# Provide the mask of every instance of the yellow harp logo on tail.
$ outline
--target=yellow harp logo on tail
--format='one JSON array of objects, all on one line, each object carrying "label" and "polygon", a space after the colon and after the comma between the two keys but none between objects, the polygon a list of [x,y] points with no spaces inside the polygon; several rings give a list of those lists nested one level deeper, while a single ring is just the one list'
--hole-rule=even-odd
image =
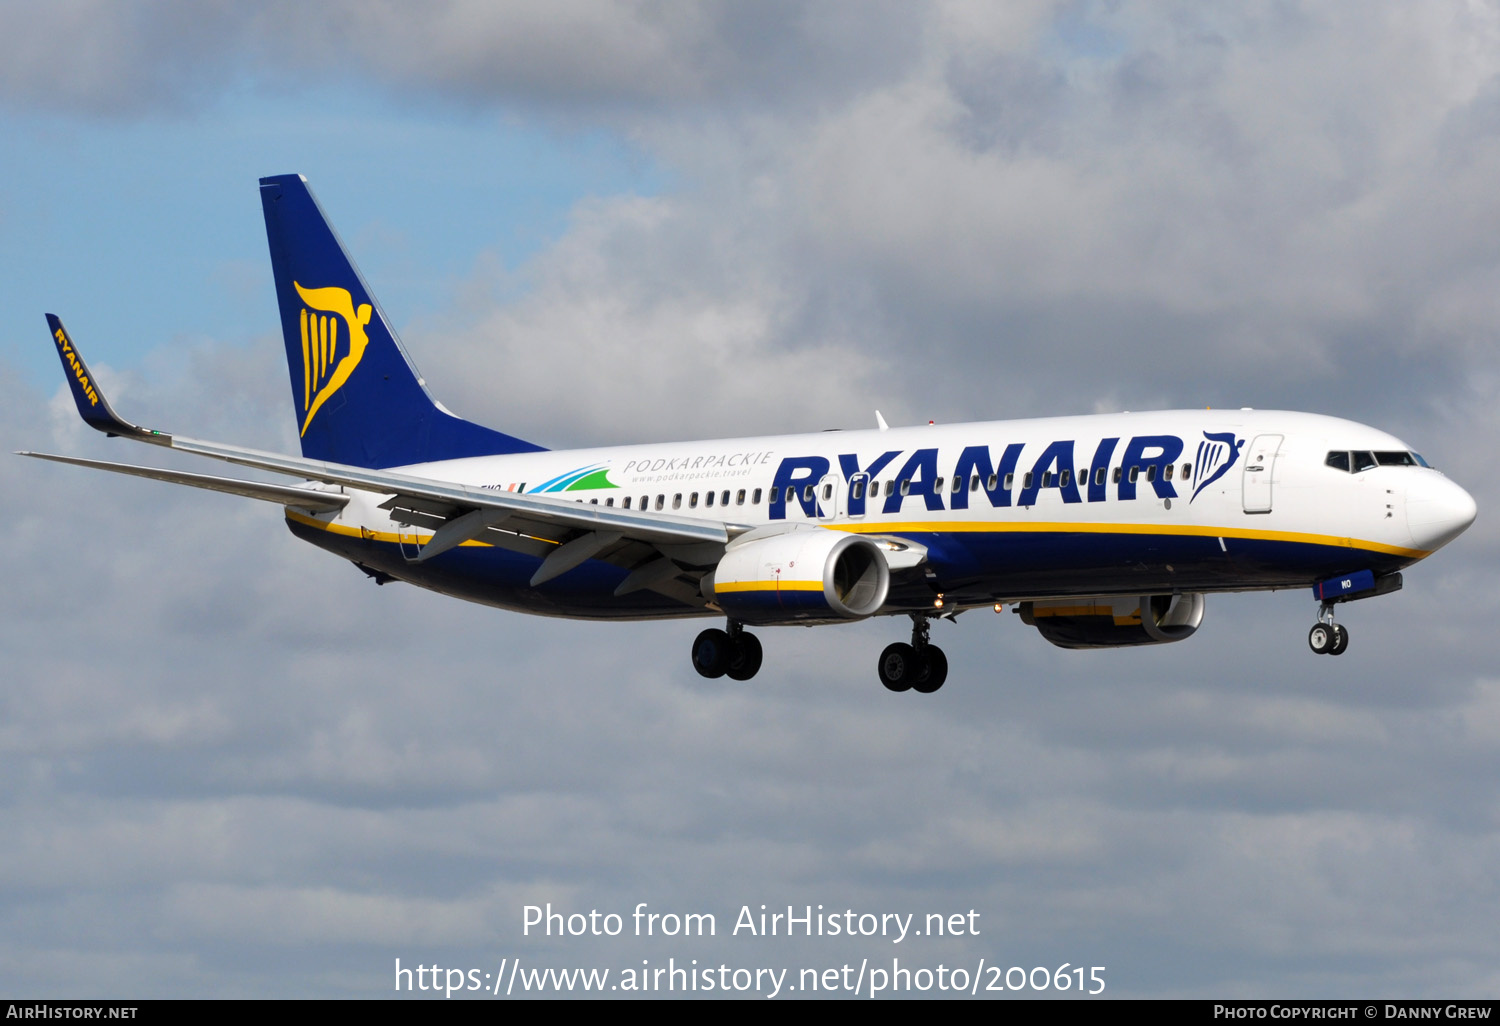
[{"label": "yellow harp logo on tail", "polygon": [[[371,304],[363,303],[355,309],[350,291],[339,287],[305,288],[294,281],[294,286],[306,305],[301,311],[300,322],[304,378],[303,407],[305,418],[300,433],[304,436],[311,421],[321,406],[345,383],[359,363],[369,342],[365,329],[372,315]],[[347,340],[343,355],[339,355],[342,334]],[[346,327],[340,331],[340,320]]]}]

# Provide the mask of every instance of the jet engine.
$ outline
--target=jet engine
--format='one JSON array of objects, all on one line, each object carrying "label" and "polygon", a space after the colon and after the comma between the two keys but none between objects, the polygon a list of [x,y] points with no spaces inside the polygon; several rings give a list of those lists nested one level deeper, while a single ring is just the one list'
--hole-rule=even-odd
[{"label": "jet engine", "polygon": [[1073,649],[1106,648],[1167,643],[1183,640],[1196,632],[1203,619],[1205,598],[1201,592],[1118,598],[1087,597],[1075,599],[1027,602],[1020,603],[1016,610],[1025,623],[1035,626],[1045,639],[1056,646]]},{"label": "jet engine", "polygon": [[861,536],[805,524],[771,533],[752,532],[730,543],[714,572],[702,579],[702,594],[720,607],[729,618],[747,624],[806,624],[863,619],[877,612],[885,601],[891,577],[886,558],[875,542]]}]

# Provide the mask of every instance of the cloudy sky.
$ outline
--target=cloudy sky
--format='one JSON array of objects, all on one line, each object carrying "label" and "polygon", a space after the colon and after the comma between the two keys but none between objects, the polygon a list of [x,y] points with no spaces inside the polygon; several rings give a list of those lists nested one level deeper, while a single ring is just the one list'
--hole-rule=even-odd
[{"label": "cloudy sky", "polygon": [[[394,962],[462,968],[700,964],[821,969],[845,964],[1105,966],[1110,995],[1490,995],[1500,992],[1500,642],[1496,642],[1500,423],[1500,11],[1493,2],[1224,4],[992,3],[439,3],[1,3],[0,7],[0,429],[5,446],[159,462],[78,424],[45,335],[44,310],[62,314],[124,416],[198,437],[296,451],[255,179],[305,173],[438,395],[459,413],[550,446],[869,426],[878,407],[893,424],[1211,405],[1303,409],[1346,416],[1397,433],[1477,496],[1481,519],[1458,542],[1407,573],[1404,592],[1346,609],[1352,649],[1334,662],[1306,650],[1315,604],[1303,593],[1211,597],[1205,627],[1188,643],[1112,654],[1058,651],[1012,617],[975,612],[933,629],[953,668],[939,696],[887,695],[874,660],[904,623],[761,631],[767,662],[752,685],[698,679],[686,657],[699,623],[608,625],[529,619],[369,580],[289,536],[275,507],[4,456],[0,484],[13,525],[0,573],[0,992],[12,996],[378,996],[392,990]],[[727,937],[742,904],[884,913],[980,912],[980,936],[906,941]],[[715,913],[720,936],[701,940],[522,937],[523,905]]]}]

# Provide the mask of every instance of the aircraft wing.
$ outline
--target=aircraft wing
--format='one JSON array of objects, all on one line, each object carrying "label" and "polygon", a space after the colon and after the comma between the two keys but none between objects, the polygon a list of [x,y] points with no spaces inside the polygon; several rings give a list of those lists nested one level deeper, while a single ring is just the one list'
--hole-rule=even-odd
[{"label": "aircraft wing", "polygon": [[[583,504],[554,497],[493,490],[402,473],[319,461],[178,436],[126,422],[110,407],[58,317],[46,315],[79,413],[89,425],[111,436],[120,436],[259,470],[389,496],[381,505],[399,521],[436,531],[419,558],[428,558],[472,538],[543,556],[544,564],[533,579],[533,587],[591,558],[602,558],[632,570],[620,593],[646,586],[660,591],[685,566],[710,568],[731,538],[746,530],[745,526],[651,512]],[[303,487],[290,488],[26,452],[31,456],[276,501],[303,508],[328,510],[341,507],[348,498]]]},{"label": "aircraft wing", "polygon": [[273,484],[168,470],[29,451],[22,451],[15,454],[56,462],[80,466],[259,499],[319,512],[337,511],[347,505],[350,499],[347,495],[298,486]]}]

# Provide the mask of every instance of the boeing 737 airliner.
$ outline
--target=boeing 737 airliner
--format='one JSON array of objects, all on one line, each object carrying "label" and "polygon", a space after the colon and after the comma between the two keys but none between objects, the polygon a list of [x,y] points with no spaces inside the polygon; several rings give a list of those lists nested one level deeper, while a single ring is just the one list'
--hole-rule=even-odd
[{"label": "boeing 737 airliner", "polygon": [[143,429],[116,416],[58,318],[47,319],[79,412],[97,430],[296,479],[272,484],[37,453],[24,454],[280,503],[293,534],[349,560],[377,582],[402,581],[510,610],[567,617],[629,619],[716,615],[727,622],[697,635],[692,664],[705,677],[751,678],[762,664],[761,644],[745,625],[828,624],[896,614],[912,618],[911,640],[889,644],[878,661],[879,678],[892,691],[936,692],[947,676],[946,657],[928,638],[931,619],[1008,605],[1049,642],[1072,649],[1179,642],[1198,630],[1209,592],[1309,587],[1320,605],[1308,640],[1314,653],[1340,655],[1350,642],[1336,605],[1398,590],[1402,570],[1460,535],[1477,516],[1473,498],[1396,437],[1357,423],[1313,414],[1254,410],[1133,413],[888,429],[872,430],[556,451],[459,419],[432,399],[301,175],[262,178],[260,188],[302,451],[301,459]]}]

